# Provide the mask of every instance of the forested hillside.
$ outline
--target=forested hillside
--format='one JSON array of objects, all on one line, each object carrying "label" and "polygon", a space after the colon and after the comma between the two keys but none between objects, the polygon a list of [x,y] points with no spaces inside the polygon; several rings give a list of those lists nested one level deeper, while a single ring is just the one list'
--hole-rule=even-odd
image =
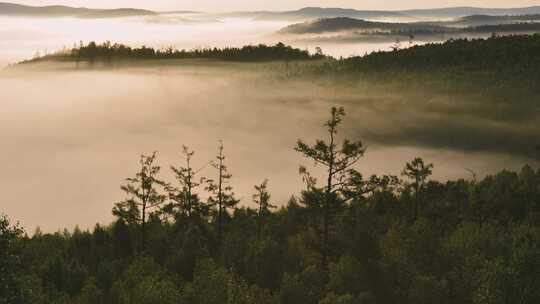
[{"label": "forested hillside", "polygon": [[[503,171],[480,179],[472,171],[469,178],[444,182],[433,181],[430,174],[438,168],[419,158],[405,164],[401,176],[363,176],[359,162],[368,151],[360,140],[342,138],[341,121],[346,118],[343,108],[332,108],[328,119],[321,128],[320,139],[312,145],[299,139],[295,150],[318,165],[319,172],[302,166],[299,171],[305,186],[287,202],[275,201],[267,189],[269,181],[253,181],[252,201],[240,201],[234,191],[233,169],[227,166],[227,145],[220,145],[212,162],[214,173],[203,177],[191,163],[198,155],[185,146],[179,160],[184,165],[169,167],[160,163],[156,153],[140,157],[140,171],[133,173],[121,188],[125,193],[125,200],[111,204],[114,221],[109,224],[98,224],[91,231],[25,232],[2,216],[0,223],[0,303],[281,303],[332,304],[377,303],[539,303],[540,296],[540,170],[527,166],[518,172]],[[160,177],[164,170],[172,170],[176,180],[165,181]]]},{"label": "forested hillside", "polygon": [[307,22],[289,25],[281,30],[280,33],[287,34],[317,34],[328,32],[353,31],[364,32],[368,34],[376,34],[409,33],[414,34],[427,33],[436,34],[434,33],[455,32],[458,30],[438,25],[426,23],[402,23],[380,22],[366,21],[366,20],[343,17],[337,17],[335,18],[325,18]]},{"label": "forested hillside", "polygon": [[[169,48],[163,49],[156,49],[144,46],[134,48],[122,44],[106,42],[101,44],[91,42],[43,56],[37,56],[33,59],[21,62],[23,64],[30,64],[44,61],[89,62],[112,62],[124,60],[135,60],[206,59],[245,62],[289,61],[314,60],[313,69],[325,72],[336,70],[352,72],[378,72],[385,73],[399,70],[409,72],[422,71],[439,72],[434,76],[440,76],[448,72],[464,70],[475,73],[483,73],[503,70],[507,73],[498,73],[501,78],[515,77],[523,79],[537,78],[540,74],[540,34],[529,35],[493,36],[487,39],[451,39],[443,43],[436,43],[408,46],[406,42],[397,41],[392,51],[384,50],[354,57],[337,59],[324,55],[319,48],[313,55],[307,51],[279,43],[272,45],[250,45],[239,48],[205,48],[189,50]],[[484,30],[489,32],[490,26],[485,26]],[[327,59],[322,66],[320,59]],[[304,70],[292,71],[300,73]]]},{"label": "forested hillside", "polygon": [[442,69],[469,69],[473,71],[503,71],[519,70],[523,77],[538,76],[535,72],[540,65],[540,34],[533,35],[493,36],[488,39],[452,39],[442,44],[436,43],[400,49],[398,45],[394,52],[378,52],[363,56],[343,60],[343,65],[359,70],[364,69],[381,69],[385,70],[392,69],[421,70]]},{"label": "forested hillside", "polygon": [[376,82],[394,83],[399,86],[415,85],[432,86],[448,91],[482,92],[479,98],[487,96],[497,99],[503,95],[516,100],[526,100],[536,102],[536,96],[540,79],[540,34],[531,35],[493,36],[487,39],[452,39],[442,43],[433,43],[408,47],[406,42],[396,42],[390,51],[380,51],[360,56],[328,61],[324,64],[312,67],[312,72],[319,75],[347,75],[347,79],[370,79]]},{"label": "forested hillside", "polygon": [[[444,22],[411,22],[407,23],[387,22],[377,22],[345,17],[326,18],[294,24],[288,26],[279,31],[279,33],[293,35],[334,33],[338,33],[350,32],[351,35],[364,36],[366,37],[373,36],[393,35],[429,37],[444,34],[470,34],[493,33],[534,33],[540,31],[540,26],[537,22],[533,22],[537,16],[523,16],[525,20],[515,19],[504,19],[501,16],[499,20],[496,16],[483,22],[480,16],[472,16],[467,19],[459,19],[458,21]],[[525,19],[530,17],[532,20]]]},{"label": "forested hillside", "polygon": [[144,46],[133,48],[122,44],[106,42],[99,44],[92,41],[85,45],[81,43],[80,45],[69,50],[62,50],[49,55],[41,56],[22,62],[22,64],[26,64],[46,61],[91,62],[113,63],[118,61],[135,60],[198,59],[208,59],[228,61],[251,62],[289,60],[301,60],[320,59],[324,57],[320,54],[311,55],[307,50],[303,50],[280,43],[273,45],[250,45],[239,48],[232,47],[226,48],[203,48],[188,50],[183,49],[179,50],[171,47],[164,49],[156,49]]}]

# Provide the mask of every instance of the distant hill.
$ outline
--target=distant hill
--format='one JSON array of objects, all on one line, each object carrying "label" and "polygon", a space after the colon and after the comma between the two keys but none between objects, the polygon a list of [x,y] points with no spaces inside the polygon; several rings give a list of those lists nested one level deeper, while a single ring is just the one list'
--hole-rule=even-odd
[{"label": "distant hill", "polygon": [[17,4],[0,2],[0,15],[9,16],[19,16],[42,17],[66,17],[89,18],[111,18],[118,17],[141,16],[156,15],[159,13],[147,10],[130,8],[108,9],[94,9],[63,6],[29,6]]},{"label": "distant hill", "polygon": [[[221,14],[219,15],[226,16],[247,17],[262,20],[304,20],[320,18],[326,18],[347,17],[361,19],[388,19],[392,18],[396,19],[405,18],[409,19],[426,18],[458,18],[466,16],[475,15],[510,16],[508,15],[531,15],[540,14],[540,6],[533,6],[521,8],[493,8],[459,7],[428,9],[404,10],[399,11],[381,10],[361,10],[342,8],[307,7],[296,10],[286,11],[268,11],[236,12]],[[0,2],[0,16],[66,17],[89,18],[106,18],[121,17],[154,15],[176,13],[191,13],[187,11],[169,12],[160,13],[148,10],[130,8],[108,9],[92,9],[81,7],[59,6],[61,5],[47,6],[30,6],[4,2]]]},{"label": "distant hill", "polygon": [[540,21],[540,14],[529,14],[527,15],[502,15],[498,16],[492,15],[474,15],[462,17],[455,21],[457,23],[461,23],[469,25],[488,25],[501,24],[521,22]]},{"label": "distant hill", "polygon": [[491,8],[461,7],[430,9],[403,10],[399,11],[369,10],[361,10],[338,8],[306,7],[298,10],[284,11],[279,12],[271,11],[239,12],[228,14],[241,17],[250,17],[261,20],[303,20],[319,18],[327,18],[346,17],[362,19],[415,18],[458,18],[473,15],[493,15],[497,16],[508,15],[525,15],[540,14],[540,6],[531,6],[533,7],[515,8]]},{"label": "distant hill", "polygon": [[404,14],[413,16],[422,17],[449,17],[454,18],[467,16],[474,15],[493,15],[497,16],[506,15],[519,15],[536,14],[540,14],[540,6],[530,6],[532,7],[514,8],[489,8],[467,7],[453,7],[447,8],[427,9],[405,10],[400,12]]},{"label": "distant hill", "polygon": [[[459,21],[469,23],[473,20],[493,20],[500,21],[501,23],[472,25],[461,27],[454,27],[452,22],[448,23],[443,22],[435,23],[422,22],[402,23],[376,22],[346,17],[328,18],[324,18],[290,25],[280,30],[278,34],[290,34],[294,35],[332,33],[345,32],[343,31],[353,32],[357,34],[377,34],[412,35],[425,35],[446,33],[451,34],[462,33],[464,34],[494,32],[535,32],[540,31],[540,22],[526,22],[520,21],[522,17],[516,16],[512,17],[476,16],[471,16]],[[507,20],[509,22],[501,22]]]},{"label": "distant hill", "polygon": [[290,25],[279,31],[282,34],[315,34],[329,32],[336,32],[353,30],[356,31],[373,31],[382,32],[409,31],[413,32],[417,31],[436,32],[447,32],[455,30],[442,26],[423,23],[401,23],[375,22],[345,17],[338,17],[336,18],[326,18]]},{"label": "distant hill", "polygon": [[257,19],[287,19],[291,20],[308,19],[320,18],[341,17],[350,17],[367,19],[386,18],[392,18],[407,17],[399,12],[385,11],[363,10],[359,10],[339,8],[306,7],[295,11],[273,12],[263,12],[255,13]]}]

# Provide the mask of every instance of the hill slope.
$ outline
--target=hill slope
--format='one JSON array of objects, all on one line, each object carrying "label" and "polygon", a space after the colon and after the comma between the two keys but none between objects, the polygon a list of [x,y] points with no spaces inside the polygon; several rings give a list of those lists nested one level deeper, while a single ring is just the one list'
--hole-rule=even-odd
[{"label": "hill slope", "polygon": [[458,18],[473,15],[494,15],[498,16],[507,15],[523,15],[540,14],[540,6],[531,6],[533,7],[515,8],[491,8],[461,7],[430,9],[404,10],[399,11],[379,10],[361,10],[338,8],[306,7],[298,10],[284,11],[279,12],[271,11],[242,12],[232,13],[236,16],[251,17],[263,20],[302,20],[320,18],[326,18],[345,17],[365,19],[402,18]]},{"label": "hill slope", "polygon": [[361,31],[363,30],[367,31],[371,30],[382,31],[428,31],[432,32],[451,31],[451,29],[446,27],[432,24],[422,23],[400,23],[376,22],[346,17],[339,17],[335,18],[325,18],[289,25],[278,32],[284,34],[312,34],[328,32],[335,32],[351,30]]},{"label": "hill slope", "polygon": [[448,8],[426,9],[407,10],[401,11],[401,13],[414,16],[423,17],[436,17],[434,16],[443,17],[462,17],[470,15],[515,15],[540,14],[540,6],[529,6],[531,7],[513,8],[490,8],[468,7],[452,7]]},{"label": "hill slope", "polygon": [[483,73],[494,73],[499,77],[518,78],[522,80],[534,82],[540,80],[540,34],[533,35],[523,35],[496,37],[485,39],[466,39],[450,40],[442,44],[436,43],[413,47],[392,52],[377,52],[361,57],[355,57],[343,60],[339,63],[344,67],[360,70],[366,70],[379,69],[384,66],[386,70],[423,71],[441,71],[449,69],[454,70],[475,71]]},{"label": "hill slope", "polygon": [[[355,34],[382,34],[415,35],[452,34],[461,33],[465,34],[482,33],[508,33],[526,32],[531,33],[540,31],[540,23],[536,22],[528,22],[530,18],[534,18],[538,15],[530,15],[528,16],[472,16],[461,19],[455,22],[423,22],[401,23],[376,22],[346,17],[328,18],[324,18],[290,25],[280,30],[278,33],[283,34],[291,34],[295,35],[308,34],[335,33],[347,31],[354,31]],[[454,26],[456,23],[463,24],[463,28]],[[484,20],[487,22],[483,23],[479,20]]]},{"label": "hill slope", "polygon": [[156,15],[157,13],[152,11],[140,9],[127,8],[111,9],[94,9],[64,6],[31,6],[9,3],[0,2],[0,15],[9,16],[20,16],[43,17],[66,17],[89,18],[109,18],[118,17],[141,16]]}]

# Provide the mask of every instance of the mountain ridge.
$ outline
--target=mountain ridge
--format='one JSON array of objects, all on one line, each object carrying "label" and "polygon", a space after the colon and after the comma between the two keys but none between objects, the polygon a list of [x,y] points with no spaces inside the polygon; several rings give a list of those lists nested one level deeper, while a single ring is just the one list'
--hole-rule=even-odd
[{"label": "mountain ridge", "polygon": [[[508,22],[480,24],[476,24],[476,18],[482,18],[483,16],[475,16],[465,17],[465,21],[417,22],[386,22],[365,20],[346,17],[324,18],[291,24],[283,28],[277,32],[278,34],[293,35],[330,33],[339,34],[347,33],[358,35],[358,34],[369,35],[393,34],[414,36],[421,35],[454,34],[459,33],[463,34],[470,33],[484,33],[488,31],[505,33],[510,32],[536,32],[540,31],[540,23],[536,22],[522,22],[532,20],[540,20],[540,15],[510,16],[489,17]],[[462,27],[454,26],[456,22],[464,22],[465,25],[468,19],[475,21]]]},{"label": "mountain ridge", "polygon": [[89,18],[110,18],[119,17],[142,16],[158,15],[159,13],[153,11],[141,9],[131,8],[101,9],[94,9],[83,7],[74,7],[62,5],[36,6],[31,6],[5,2],[0,2],[0,15],[9,16],[19,16],[42,17],[66,17]]},{"label": "mountain ridge", "polygon": [[239,16],[249,16],[258,19],[284,19],[297,20],[315,18],[331,18],[340,17],[363,18],[422,18],[433,17],[456,18],[472,15],[494,15],[498,16],[507,15],[517,15],[540,14],[540,6],[534,6],[511,8],[492,8],[470,7],[463,6],[461,7],[450,7],[430,9],[391,10],[360,10],[347,8],[325,7],[305,7],[297,10],[281,11],[262,11],[238,12],[228,13]]},{"label": "mountain ridge", "polygon": [[[224,16],[248,17],[263,20],[279,19],[296,20],[320,18],[326,18],[345,17],[369,19],[386,18],[419,18],[434,17],[457,18],[472,15],[493,15],[497,16],[508,15],[515,15],[540,14],[540,6],[534,6],[510,8],[493,8],[471,7],[466,6],[429,9],[389,10],[361,10],[349,8],[308,6],[296,10],[276,11],[263,10],[259,11],[241,11],[218,14]],[[105,18],[139,16],[148,16],[172,13],[173,12],[161,12],[143,9],[133,8],[98,9],[60,5],[38,6],[32,6],[0,1],[0,16],[63,17],[92,18]],[[185,13],[192,11],[172,11]]]}]

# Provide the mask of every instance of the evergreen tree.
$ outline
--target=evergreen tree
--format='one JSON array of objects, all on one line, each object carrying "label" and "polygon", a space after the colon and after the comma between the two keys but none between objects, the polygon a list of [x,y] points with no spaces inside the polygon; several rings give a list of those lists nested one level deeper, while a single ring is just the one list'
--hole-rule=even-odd
[{"label": "evergreen tree", "polygon": [[230,180],[232,176],[228,171],[228,169],[224,162],[225,160],[225,156],[223,152],[224,148],[223,143],[220,143],[216,157],[216,161],[212,161],[212,165],[218,172],[217,182],[211,179],[207,180],[207,185],[206,190],[211,193],[208,204],[217,207],[217,216],[218,240],[221,245],[223,236],[224,216],[228,209],[234,208],[239,202],[234,196],[233,188],[230,184]]},{"label": "evergreen tree", "polygon": [[18,279],[21,269],[20,259],[16,251],[17,243],[23,232],[20,227],[11,225],[8,219],[5,215],[0,214],[0,304],[22,303],[22,296]]},{"label": "evergreen tree", "polygon": [[185,157],[185,166],[181,167],[177,167],[171,166],[171,169],[179,186],[169,186],[167,190],[169,191],[169,197],[172,202],[164,207],[165,212],[175,215],[181,214],[191,219],[194,215],[203,216],[207,214],[207,206],[204,205],[196,192],[197,188],[204,182],[204,178],[198,178],[197,175],[201,170],[194,170],[191,163],[194,151],[189,149],[187,146],[183,146],[182,152]]},{"label": "evergreen tree", "polygon": [[[342,197],[344,188],[350,183],[352,168],[360,159],[364,155],[365,149],[361,141],[356,141],[344,140],[340,148],[336,143],[336,136],[338,132],[338,128],[342,121],[345,112],[343,107],[332,107],[329,120],[324,125],[327,129],[329,138],[326,140],[318,139],[312,147],[300,140],[299,140],[295,149],[306,157],[315,161],[315,165],[323,165],[326,170],[326,183],[324,187],[324,195],[322,207],[323,213],[323,228],[322,263],[324,268],[328,269],[329,244],[331,219],[333,211],[343,202]],[[300,172],[307,176],[308,187],[312,188],[316,188],[316,181],[309,174],[305,168],[301,167]]]},{"label": "evergreen tree", "polygon": [[[312,147],[299,143],[298,149],[319,164],[323,164],[332,183],[318,186],[316,179],[303,167],[302,173],[307,186],[300,198],[303,206],[293,197],[286,206],[273,213],[266,181],[256,186],[253,198],[259,209],[237,208],[229,217],[226,211],[237,203],[232,194],[222,144],[214,165],[220,176],[210,184],[211,198],[227,223],[227,234],[221,250],[216,251],[212,238],[212,224],[220,224],[217,212],[213,223],[199,221],[197,225],[171,224],[158,218],[158,203],[167,198],[158,191],[167,184],[158,180],[159,167],[153,165],[155,156],[142,157],[140,172],[123,187],[130,196],[113,210],[119,218],[109,226],[98,225],[92,230],[75,230],[50,233],[36,229],[34,236],[28,236],[16,225],[11,225],[6,216],[0,216],[0,304],[37,303],[257,303],[265,304],[290,303],[354,303],[407,304],[430,303],[452,304],[471,303],[539,303],[540,253],[539,171],[527,165],[519,172],[504,171],[478,179],[473,172],[473,182],[462,179],[440,182],[429,180],[433,166],[418,158],[407,164],[402,174],[409,180],[403,192],[395,189],[404,182],[393,176],[375,176],[365,179],[352,167],[365,152],[360,143],[337,146],[334,139],[343,111],[333,108],[331,119],[325,124],[331,137],[327,142],[320,140]],[[145,256],[132,256],[143,218],[148,218],[147,234],[152,233],[152,242],[148,242]],[[329,227],[330,246],[316,248],[323,238],[325,220]],[[412,199],[423,204],[414,221],[410,221]],[[314,219],[321,228],[318,235],[309,226]],[[321,254],[327,254],[325,267],[321,267]],[[256,239],[257,228],[267,233]],[[149,215],[141,215],[141,207]]]},{"label": "evergreen tree", "polygon": [[270,204],[270,198],[271,196],[267,189],[268,180],[264,180],[260,185],[255,185],[254,187],[256,192],[253,196],[253,201],[258,207],[258,237],[260,238],[262,233],[263,223],[264,219],[271,213],[270,209],[277,207]]},{"label": "evergreen tree", "polygon": [[146,251],[146,227],[147,221],[151,212],[164,203],[166,196],[159,192],[159,188],[165,188],[167,183],[157,178],[161,167],[154,164],[156,157],[156,152],[149,156],[141,155],[139,163],[141,167],[139,172],[132,178],[126,179],[127,184],[120,187],[129,197],[125,200],[114,205],[113,214],[118,217],[125,220],[129,223],[137,222],[141,224],[141,240],[140,247],[143,253]]},{"label": "evergreen tree", "polygon": [[433,165],[424,163],[423,159],[419,158],[415,158],[412,162],[407,163],[402,173],[402,175],[412,180],[410,186],[414,191],[415,198],[414,203],[414,220],[418,217],[419,210],[422,198],[421,195],[425,187],[427,180],[432,173]]}]

